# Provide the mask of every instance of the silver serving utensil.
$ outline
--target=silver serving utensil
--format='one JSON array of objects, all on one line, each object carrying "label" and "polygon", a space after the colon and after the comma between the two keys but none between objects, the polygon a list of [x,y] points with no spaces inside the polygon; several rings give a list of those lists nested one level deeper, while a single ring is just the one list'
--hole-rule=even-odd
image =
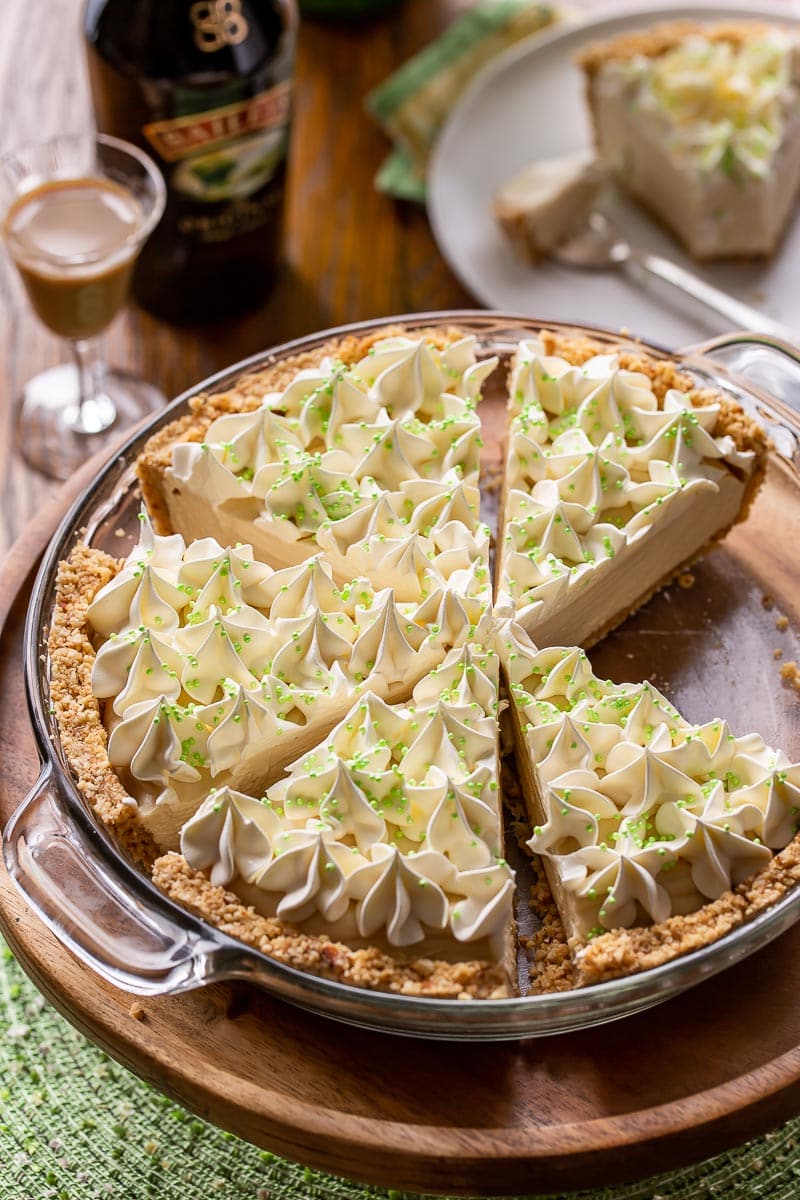
[{"label": "silver serving utensil", "polygon": [[629,268],[634,267],[671,285],[714,311],[731,323],[734,328],[769,334],[795,344],[800,340],[798,332],[770,318],[758,310],[738,300],[669,260],[634,248],[619,235],[602,213],[594,212],[590,216],[586,225],[553,252],[553,257],[562,264],[577,268],[594,270],[618,268],[635,277]]}]

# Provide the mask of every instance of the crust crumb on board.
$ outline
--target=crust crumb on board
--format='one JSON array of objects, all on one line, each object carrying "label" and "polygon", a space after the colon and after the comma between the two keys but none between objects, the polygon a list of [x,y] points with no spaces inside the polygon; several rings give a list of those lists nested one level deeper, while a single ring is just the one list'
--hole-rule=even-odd
[{"label": "crust crumb on board", "polygon": [[781,679],[790,684],[795,690],[800,691],[800,668],[795,660],[784,662],[779,669]]},{"label": "crust crumb on board", "polygon": [[774,601],[773,597],[769,594],[762,595],[761,603],[765,610],[770,611],[774,606]]},{"label": "crust crumb on board", "polygon": [[678,582],[681,588],[685,589],[689,589],[694,586],[696,579],[694,575],[691,571],[684,571],[678,577]]},{"label": "crust crumb on board", "polygon": [[490,466],[482,465],[481,472],[481,484],[482,492],[489,495],[495,495],[499,496],[501,491],[504,477],[504,469],[502,464],[491,464]]},{"label": "crust crumb on board", "polygon": [[776,618],[775,625],[776,629],[782,632],[787,630],[789,626],[789,620],[785,615],[781,615]]},{"label": "crust crumb on board", "polygon": [[773,659],[778,660],[782,658],[783,651],[779,648],[775,648],[773,651]]}]

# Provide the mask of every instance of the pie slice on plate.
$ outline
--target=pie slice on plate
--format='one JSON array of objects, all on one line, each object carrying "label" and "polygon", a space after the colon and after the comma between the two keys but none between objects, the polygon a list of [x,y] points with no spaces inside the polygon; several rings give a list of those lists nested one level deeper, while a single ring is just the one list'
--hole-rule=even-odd
[{"label": "pie slice on plate", "polygon": [[511,698],[510,708],[520,777],[533,832],[528,847],[541,857],[582,984],[644,970],[713,941],[769,905],[800,880],[800,767],[754,733],[736,736],[722,718],[691,725],[651,683],[619,684],[597,678],[584,651],[576,646],[537,649],[519,626],[509,622],[499,635],[500,654]]},{"label": "pie slice on plate", "polygon": [[519,620],[537,644],[591,644],[621,621],[743,517],[763,475],[767,444],[763,430],[729,397],[698,387],[670,362],[624,351],[614,353],[590,340],[543,333],[537,338],[519,343],[509,379],[509,427],[504,480],[503,519],[499,545],[496,612]]},{"label": "pie slice on plate", "polygon": [[800,184],[800,61],[798,33],[791,28],[746,21],[711,25],[679,21],[591,46],[582,57],[598,155],[613,171],[620,186],[661,220],[697,259],[774,254],[793,210]]}]

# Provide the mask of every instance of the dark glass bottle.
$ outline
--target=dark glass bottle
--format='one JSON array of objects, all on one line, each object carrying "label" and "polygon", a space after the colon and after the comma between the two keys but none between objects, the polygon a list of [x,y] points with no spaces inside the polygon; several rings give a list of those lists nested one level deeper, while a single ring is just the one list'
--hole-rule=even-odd
[{"label": "dark glass bottle", "polygon": [[167,179],[168,198],[164,216],[139,257],[133,281],[134,294],[143,307],[170,321],[194,322],[215,320],[260,302],[273,282],[280,245],[297,16],[295,0],[88,0],[85,23],[90,78],[98,129],[136,143],[153,156]]}]

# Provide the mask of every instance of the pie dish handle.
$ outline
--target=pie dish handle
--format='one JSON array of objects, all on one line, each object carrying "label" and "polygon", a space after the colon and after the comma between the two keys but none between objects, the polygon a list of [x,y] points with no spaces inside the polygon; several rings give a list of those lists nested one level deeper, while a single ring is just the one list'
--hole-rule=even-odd
[{"label": "pie dish handle", "polygon": [[776,401],[796,413],[800,412],[800,338],[796,344],[771,335],[741,331],[723,334],[679,351],[679,355],[688,365],[699,360],[708,365],[716,372],[720,370],[734,382],[755,394],[757,399],[765,398],[769,401]]},{"label": "pie dish handle", "polygon": [[9,821],[3,835],[3,856],[10,876],[33,910],[68,949],[107,981],[128,992],[143,995],[174,993],[197,987],[221,975],[223,947],[187,924],[180,925],[143,886],[131,868],[132,883],[120,881],[118,867],[114,873],[105,865],[100,837],[70,818],[52,764],[46,764],[33,788]]}]

